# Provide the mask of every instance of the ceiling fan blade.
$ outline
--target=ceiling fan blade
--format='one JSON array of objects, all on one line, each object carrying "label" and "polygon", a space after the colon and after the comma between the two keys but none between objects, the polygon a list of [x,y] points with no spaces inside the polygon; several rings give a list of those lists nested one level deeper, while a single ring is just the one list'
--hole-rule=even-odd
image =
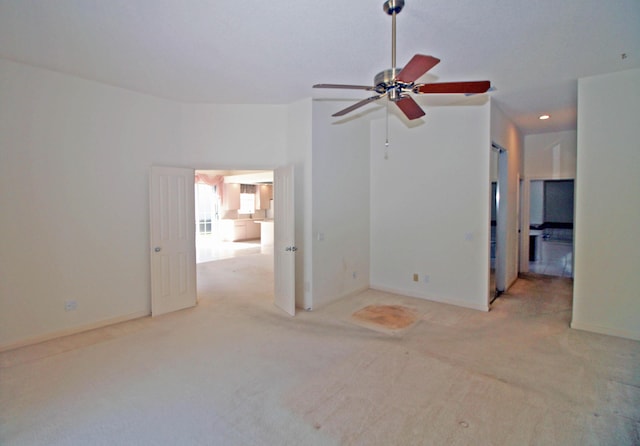
[{"label": "ceiling fan blade", "polygon": [[406,96],[401,99],[395,102],[396,104],[409,120],[413,120],[421,117],[425,115],[425,113],[411,96]]},{"label": "ceiling fan blade", "polygon": [[427,94],[456,94],[460,93],[469,94],[477,94],[486,92],[491,88],[490,81],[471,81],[467,82],[456,82],[434,83],[418,85],[414,88],[414,93]]},{"label": "ceiling fan blade", "polygon": [[358,102],[344,109],[337,112],[332,115],[334,117],[342,116],[363,106],[371,102],[379,99],[386,95],[382,94],[381,94],[379,95],[373,96]]},{"label": "ceiling fan blade", "polygon": [[354,89],[367,90],[371,91],[375,90],[375,87],[371,86],[352,85],[338,84],[316,84],[312,86],[314,87],[312,88],[319,88],[342,89]]},{"label": "ceiling fan blade", "polygon": [[[490,86],[490,88],[484,92],[482,93],[486,93],[495,91],[497,89],[493,86]],[[477,94],[478,93],[465,93],[465,96],[473,96]]]},{"label": "ceiling fan blade", "polygon": [[405,83],[412,83],[440,62],[440,60],[432,56],[417,54],[413,56],[413,57],[397,75],[396,79]]}]

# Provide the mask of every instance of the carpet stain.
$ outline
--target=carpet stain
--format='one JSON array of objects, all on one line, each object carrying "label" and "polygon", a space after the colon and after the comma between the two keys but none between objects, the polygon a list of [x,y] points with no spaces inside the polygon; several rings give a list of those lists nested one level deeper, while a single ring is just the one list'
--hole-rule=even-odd
[{"label": "carpet stain", "polygon": [[416,322],[418,316],[414,310],[400,305],[371,305],[358,310],[351,317],[357,321],[374,324],[384,328],[394,330],[406,328]]}]

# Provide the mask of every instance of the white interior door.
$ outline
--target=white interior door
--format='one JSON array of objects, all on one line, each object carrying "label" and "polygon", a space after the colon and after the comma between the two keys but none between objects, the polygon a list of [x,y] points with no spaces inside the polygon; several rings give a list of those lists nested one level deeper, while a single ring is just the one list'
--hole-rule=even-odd
[{"label": "white interior door", "polygon": [[294,184],[294,170],[292,165],[278,168],[274,171],[274,218],[275,222],[274,235],[274,259],[275,305],[290,315],[295,315],[295,254],[297,249],[295,245]]},{"label": "white interior door", "polygon": [[194,173],[192,169],[165,167],[152,167],[150,178],[151,288],[152,299],[151,304],[153,316],[195,306],[196,302],[195,238]]},{"label": "white interior door", "polygon": [[495,271],[496,289],[501,293],[506,291],[507,283],[507,244],[508,218],[509,210],[513,203],[509,203],[508,196],[508,150],[501,148],[498,154],[498,193],[499,201],[497,209],[496,248]]}]

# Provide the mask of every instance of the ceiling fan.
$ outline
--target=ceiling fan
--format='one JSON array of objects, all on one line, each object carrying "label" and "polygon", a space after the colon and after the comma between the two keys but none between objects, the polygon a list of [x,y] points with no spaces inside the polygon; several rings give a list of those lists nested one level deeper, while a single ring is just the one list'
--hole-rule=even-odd
[{"label": "ceiling fan", "polygon": [[405,0],[386,0],[383,5],[383,10],[392,17],[392,67],[377,74],[374,79],[374,86],[331,84],[315,84],[312,88],[352,89],[373,91],[377,94],[356,103],[332,115],[334,117],[343,116],[367,104],[385,97],[396,104],[409,120],[413,120],[421,117],[426,114],[410,94],[478,94],[487,92],[491,88],[490,81],[472,81],[416,84],[415,81],[440,62],[438,58],[431,56],[419,54],[414,55],[407,65],[402,68],[396,68],[396,15],[401,11],[405,4]]}]

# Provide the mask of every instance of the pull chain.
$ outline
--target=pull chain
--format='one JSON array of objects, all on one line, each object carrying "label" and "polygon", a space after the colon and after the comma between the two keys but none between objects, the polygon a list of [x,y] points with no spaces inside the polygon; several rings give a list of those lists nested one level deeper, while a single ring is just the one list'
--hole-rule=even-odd
[{"label": "pull chain", "polygon": [[388,158],[389,138],[389,105],[387,101],[386,112],[386,133],[385,148],[384,159],[387,160]]}]

